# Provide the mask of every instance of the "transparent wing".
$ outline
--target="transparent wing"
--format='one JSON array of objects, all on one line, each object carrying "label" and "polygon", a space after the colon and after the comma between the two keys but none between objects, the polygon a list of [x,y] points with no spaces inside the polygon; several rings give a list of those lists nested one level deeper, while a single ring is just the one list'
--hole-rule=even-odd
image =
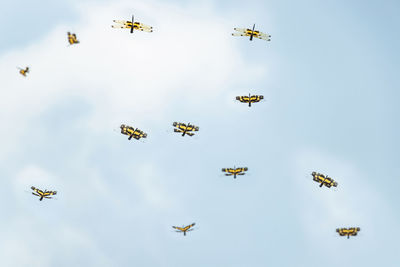
[{"label": "transparent wing", "polygon": [[246,36],[246,34],[242,33],[232,33],[232,36]]},{"label": "transparent wing", "polygon": [[129,23],[133,23],[131,21],[121,20],[113,20],[113,22],[121,24],[125,24],[124,25]]},{"label": "transparent wing", "polygon": [[114,25],[113,25],[110,27],[115,28],[122,28],[120,29],[131,28],[128,26]]},{"label": "transparent wing", "polygon": [[140,28],[139,30],[146,32],[153,32],[153,30],[148,28]]},{"label": "transparent wing", "polygon": [[146,29],[150,29],[149,30],[153,29],[153,27],[142,23],[139,23],[139,27]]},{"label": "transparent wing", "polygon": [[259,35],[261,36],[253,36],[255,37],[262,40],[271,41],[271,39],[267,36],[263,36]]},{"label": "transparent wing", "polygon": [[234,28],[234,30],[242,33],[246,33],[247,29],[243,28]]},{"label": "transparent wing", "polygon": [[259,32],[259,36],[267,37],[271,37],[271,35],[261,32]]}]

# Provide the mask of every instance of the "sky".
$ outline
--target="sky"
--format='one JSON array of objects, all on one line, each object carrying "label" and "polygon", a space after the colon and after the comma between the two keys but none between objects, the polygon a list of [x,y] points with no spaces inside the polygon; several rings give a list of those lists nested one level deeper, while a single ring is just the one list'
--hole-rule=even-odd
[{"label": "sky", "polygon": [[[0,46],[0,119],[3,125],[0,129],[1,222],[0,255],[4,267],[93,266],[99,267],[128,266],[194,267],[207,266],[253,267],[270,266],[387,266],[399,266],[400,238],[398,139],[400,129],[397,122],[400,109],[397,103],[400,96],[398,75],[400,38],[398,34],[400,4],[395,1],[247,1],[135,1],[42,1],[38,3],[23,0],[3,3],[0,13],[0,32],[3,37]],[[154,33],[134,32],[110,28],[114,19],[129,20],[133,13],[137,21],[153,26]],[[250,27],[255,23],[258,30],[272,35],[270,42],[230,36],[234,27]],[[201,128],[194,137],[175,135],[172,125],[173,121],[193,123]],[[149,136],[143,141],[129,140],[119,132],[122,123],[143,129]],[[312,179],[312,171],[327,174],[338,182],[338,188],[320,188]],[[263,94],[265,100],[250,107],[235,101],[235,96],[250,94]],[[31,194],[30,186],[57,191],[55,199],[40,201]],[[248,167],[249,173],[236,179],[222,175],[221,169],[234,166]],[[358,236],[348,239],[337,235],[336,227],[361,227]],[[197,226],[187,236],[174,232],[171,226],[193,224]],[[75,32],[81,43],[70,47],[67,42],[67,31]],[[20,76],[16,67],[31,68],[27,77]]]}]

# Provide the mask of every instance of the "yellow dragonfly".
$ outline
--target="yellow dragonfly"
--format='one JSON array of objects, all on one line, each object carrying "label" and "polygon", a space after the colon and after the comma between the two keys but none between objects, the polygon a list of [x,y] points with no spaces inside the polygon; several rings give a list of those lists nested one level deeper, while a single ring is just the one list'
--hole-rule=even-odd
[{"label": "yellow dragonfly", "polygon": [[348,240],[350,236],[356,236],[357,234],[360,230],[360,228],[358,227],[352,227],[350,228],[340,228],[336,229],[336,232],[338,232],[340,236],[347,236]]},{"label": "yellow dragonfly", "polygon": [[235,168],[235,167],[233,168],[222,168],[222,172],[223,172],[227,173],[224,175],[229,176],[234,176],[234,179],[236,179],[236,176],[239,175],[245,175],[245,172],[249,170],[248,169],[247,167],[241,167]]},{"label": "yellow dragonfly", "polygon": [[26,69],[18,68],[19,69],[19,73],[25,77],[26,77],[27,73],[29,73],[29,67],[24,68]]},{"label": "yellow dragonfly", "polygon": [[322,187],[324,185],[329,188],[333,186],[333,187],[337,187],[338,183],[331,178],[320,173],[314,172],[312,172],[313,180],[316,182],[320,183],[320,187]]},{"label": "yellow dragonfly", "polygon": [[177,226],[172,226],[172,228],[176,229],[176,232],[183,232],[184,236],[186,236],[186,232],[188,232],[194,230],[193,227],[196,224],[194,223],[191,224],[186,226],[179,227]]},{"label": "yellow dragonfly", "polygon": [[264,40],[269,41],[271,41],[270,36],[271,38],[271,35],[263,33],[259,31],[255,30],[255,24],[254,24],[252,29],[244,28],[234,28],[235,32],[236,30],[237,32],[231,34],[234,36],[249,36],[251,42],[253,39],[253,37]]},{"label": "yellow dragonfly", "polygon": [[130,140],[133,138],[137,140],[138,140],[141,138],[147,138],[147,133],[145,133],[137,128],[136,129],[130,126],[128,126],[123,124],[119,127],[121,128],[121,133],[129,136],[128,140]]},{"label": "yellow dragonfly", "polygon": [[237,96],[236,99],[237,100],[243,103],[248,103],[249,105],[250,108],[251,106],[252,105],[250,104],[259,102],[263,99],[264,99],[263,95],[250,95],[249,93],[249,96]]},{"label": "yellow dragonfly", "polygon": [[32,192],[32,194],[40,197],[39,200],[42,201],[44,197],[45,198],[47,199],[51,199],[53,198],[49,196],[55,195],[58,193],[55,191],[46,191],[48,190],[43,191],[39,189],[34,187],[33,185],[31,188],[34,192]]},{"label": "yellow dragonfly", "polygon": [[175,122],[173,124],[174,128],[175,126],[174,132],[178,132],[183,134],[181,135],[184,136],[186,134],[190,136],[193,136],[194,134],[193,132],[199,131],[199,127],[194,125],[191,125],[189,122],[188,124]]},{"label": "yellow dragonfly", "polygon": [[69,32],[67,32],[68,36],[68,41],[70,45],[77,44],[79,43],[79,41],[74,33],[72,34]]},{"label": "yellow dragonfly", "polygon": [[114,23],[116,23],[116,25],[112,25],[112,28],[119,28],[126,29],[130,29],[130,33],[132,33],[135,31],[133,30],[138,30],[148,32],[153,32],[153,27],[149,26],[139,22],[135,22],[134,20],[134,16],[132,14],[132,21],[120,20],[113,20]]}]

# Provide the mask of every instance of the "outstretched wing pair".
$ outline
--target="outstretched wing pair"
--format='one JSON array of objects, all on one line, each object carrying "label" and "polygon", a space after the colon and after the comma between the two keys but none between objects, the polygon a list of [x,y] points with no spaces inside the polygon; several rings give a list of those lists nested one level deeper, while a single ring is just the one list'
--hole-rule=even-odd
[{"label": "outstretched wing pair", "polygon": [[199,127],[191,124],[189,122],[188,124],[175,122],[173,124],[174,128],[174,132],[178,132],[183,134],[181,135],[184,136],[186,134],[190,136],[192,136],[196,133],[193,132],[199,131]]},{"label": "outstretched wing pair", "polygon": [[44,197],[45,198],[49,199],[53,198],[49,196],[55,195],[58,193],[55,191],[46,191],[48,190],[43,191],[39,189],[34,187],[33,185],[31,188],[34,192],[32,192],[32,194],[40,197],[39,200],[42,201]]},{"label": "outstretched wing pair", "polygon": [[143,24],[144,23],[136,22],[134,21],[134,17],[132,15],[132,21],[120,20],[113,20],[113,22],[117,24],[113,25],[112,24],[112,28],[129,29],[132,34],[134,30],[138,30],[148,32],[153,32],[153,27]]},{"label": "outstretched wing pair", "polygon": [[326,176],[323,174],[315,172],[312,172],[313,180],[316,182],[320,183],[320,187],[322,187],[324,185],[329,188],[333,187],[337,187],[338,183],[331,178],[326,175]]},{"label": "outstretched wing pair", "polygon": [[357,235],[360,230],[360,228],[358,227],[352,227],[350,228],[340,228],[336,229],[336,232],[338,232],[340,236],[347,236],[348,240],[350,236],[357,236]]},{"label": "outstretched wing pair", "polygon": [[237,175],[245,175],[245,172],[249,170],[248,169],[247,167],[241,167],[237,168],[222,168],[222,172],[223,172],[227,173],[224,175],[228,176],[232,176],[233,175],[235,179]]},{"label": "outstretched wing pair", "polygon": [[254,24],[253,29],[243,28],[234,28],[235,32],[236,30],[237,32],[231,34],[234,36],[249,36],[251,41],[253,37],[263,40],[270,41],[271,41],[270,37],[272,36],[259,31],[254,30]]},{"label": "outstretched wing pair", "polygon": [[243,103],[248,103],[250,108],[251,106],[252,105],[250,104],[259,102],[264,99],[263,95],[250,95],[249,93],[249,96],[237,96],[236,99],[237,100]]},{"label": "outstretched wing pair", "polygon": [[145,133],[137,128],[133,128],[133,127],[122,124],[120,127],[121,129],[121,133],[129,136],[128,140],[130,140],[133,138],[137,140],[138,140],[141,138],[145,138],[147,137],[147,133]]},{"label": "outstretched wing pair", "polygon": [[172,226],[172,228],[176,229],[176,232],[183,232],[184,234],[184,236],[186,236],[186,232],[188,232],[194,230],[193,227],[196,224],[194,223],[191,224],[186,226],[179,227],[177,226]]}]

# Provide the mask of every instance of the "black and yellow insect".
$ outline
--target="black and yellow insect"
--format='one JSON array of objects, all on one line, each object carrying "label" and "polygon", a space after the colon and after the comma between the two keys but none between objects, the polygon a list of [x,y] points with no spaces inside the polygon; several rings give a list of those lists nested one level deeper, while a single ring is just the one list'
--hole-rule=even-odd
[{"label": "black and yellow insect", "polygon": [[193,136],[195,131],[199,131],[199,127],[192,125],[189,122],[187,125],[184,123],[182,123],[174,122],[173,125],[175,127],[174,132],[178,132],[183,134],[181,135],[184,136],[186,134],[190,136]]},{"label": "black and yellow insect", "polygon": [[29,73],[29,67],[24,68],[26,69],[18,68],[19,69],[19,73],[25,77],[26,77],[27,73]]},{"label": "black and yellow insect", "polygon": [[176,232],[183,232],[184,236],[186,236],[186,232],[188,232],[194,230],[193,227],[196,224],[194,223],[191,224],[186,226],[179,227],[177,226],[172,226],[172,228],[176,229]]},{"label": "black and yellow insect", "polygon": [[135,31],[133,30],[138,30],[148,32],[153,32],[153,27],[149,26],[139,22],[135,22],[134,20],[134,16],[132,16],[132,20],[131,21],[121,20],[113,20],[114,23],[116,23],[116,25],[112,25],[112,28],[119,28],[126,29],[130,29],[130,33],[132,33]]},{"label": "black and yellow insect", "polygon": [[350,228],[340,228],[336,229],[336,232],[338,232],[340,236],[347,236],[348,240],[350,236],[356,236],[357,234],[360,230],[360,228],[358,227],[352,227]]},{"label": "black and yellow insect", "polygon": [[46,191],[48,190],[43,191],[34,187],[33,185],[31,188],[34,192],[32,192],[32,194],[40,197],[41,198],[38,200],[42,201],[43,199],[44,198],[51,199],[53,198],[49,196],[55,195],[58,193],[55,191]]},{"label": "black and yellow insect", "polygon": [[234,28],[235,32],[236,30],[237,32],[231,34],[234,36],[246,36],[250,37],[250,41],[252,41],[253,37],[268,41],[271,41],[270,37],[272,36],[256,30],[255,29],[255,24],[254,24],[252,29],[244,28]]},{"label": "black and yellow insect", "polygon": [[73,33],[72,35],[70,32],[67,32],[68,36],[68,41],[70,45],[77,44],[79,43],[79,40],[77,40],[76,34]]},{"label": "black and yellow insect", "polygon": [[243,103],[248,103],[249,105],[250,108],[252,103],[260,102],[264,97],[261,95],[250,95],[249,93],[249,96],[237,96],[236,99],[237,100]]},{"label": "black and yellow insect", "polygon": [[123,124],[119,127],[121,128],[121,133],[129,136],[128,140],[130,140],[133,138],[137,140],[138,140],[141,138],[145,138],[147,137],[147,133],[145,133],[137,128],[136,129],[132,127]]},{"label": "black and yellow insect", "polygon": [[329,188],[333,186],[336,187],[338,185],[336,181],[335,181],[331,178],[320,173],[314,172],[312,172],[313,180],[319,183],[320,183],[320,187],[322,187],[324,185]]},{"label": "black and yellow insect", "polygon": [[237,175],[245,175],[245,172],[249,170],[248,169],[247,167],[241,167],[237,168],[233,167],[235,168],[222,168],[222,172],[223,172],[227,173],[224,175],[228,176],[232,176],[233,175],[236,180],[236,178]]}]

